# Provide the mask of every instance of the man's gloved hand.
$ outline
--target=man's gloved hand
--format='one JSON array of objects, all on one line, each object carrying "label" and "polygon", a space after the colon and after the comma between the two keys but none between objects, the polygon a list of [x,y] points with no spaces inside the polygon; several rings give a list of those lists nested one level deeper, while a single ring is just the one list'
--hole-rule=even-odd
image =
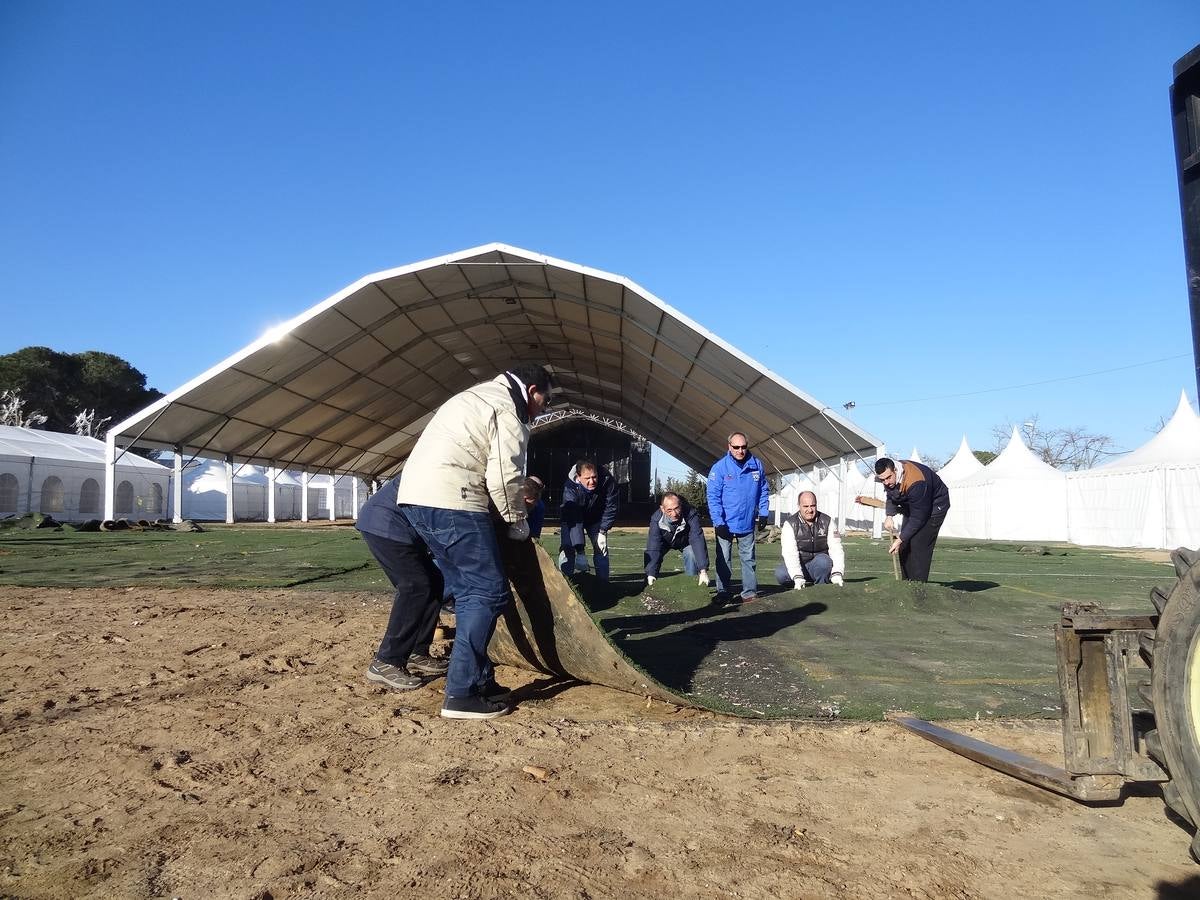
[{"label": "man's gloved hand", "polygon": [[831,583],[842,588],[843,584],[843,577],[842,573],[833,573],[831,577]]},{"label": "man's gloved hand", "polygon": [[595,543],[597,548],[601,554],[606,554],[607,550],[607,534],[604,530],[597,533]]},{"label": "man's gloved hand", "polygon": [[652,586],[656,580],[656,576],[650,575],[646,575],[646,583],[647,587]]},{"label": "man's gloved hand", "polygon": [[758,516],[757,528],[760,533],[766,531],[769,525],[769,516]]},{"label": "man's gloved hand", "polygon": [[733,541],[733,536],[727,525],[720,525],[715,528],[716,536],[726,541]]},{"label": "man's gloved hand", "polygon": [[803,589],[805,585],[805,582],[803,578],[797,578],[794,582],[794,590],[799,591]]},{"label": "man's gloved hand", "polygon": [[530,530],[527,520],[523,519],[509,525],[507,533],[508,538],[519,541],[523,541],[530,538]]},{"label": "man's gloved hand", "polygon": [[698,586],[705,587],[709,586],[709,578],[707,570],[701,570],[698,577]]}]

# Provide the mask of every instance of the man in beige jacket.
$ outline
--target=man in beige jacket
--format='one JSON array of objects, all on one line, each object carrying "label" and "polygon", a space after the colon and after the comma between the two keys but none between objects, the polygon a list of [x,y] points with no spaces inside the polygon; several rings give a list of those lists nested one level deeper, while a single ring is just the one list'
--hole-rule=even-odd
[{"label": "man in beige jacket", "polygon": [[522,365],[454,395],[439,408],[422,433],[401,473],[397,501],[405,517],[429,547],[455,600],[456,627],[442,711],[443,718],[487,719],[509,712],[508,692],[496,683],[487,649],[498,618],[511,598],[500,554],[496,525],[501,521],[509,539],[529,539],[523,488],[531,420],[544,410],[550,401],[550,375],[542,365]]}]

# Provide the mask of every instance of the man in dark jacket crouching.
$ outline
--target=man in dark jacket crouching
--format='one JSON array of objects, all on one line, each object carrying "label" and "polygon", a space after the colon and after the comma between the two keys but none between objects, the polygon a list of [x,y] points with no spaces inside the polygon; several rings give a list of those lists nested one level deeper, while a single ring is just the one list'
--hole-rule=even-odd
[{"label": "man in dark jacket crouching", "polygon": [[677,550],[682,552],[685,573],[691,576],[698,576],[698,585],[707,587],[709,583],[708,571],[709,557],[699,515],[678,493],[670,492],[664,495],[659,509],[652,515],[649,525],[644,561],[647,587],[653,585],[658,576],[663,558],[668,551]]}]

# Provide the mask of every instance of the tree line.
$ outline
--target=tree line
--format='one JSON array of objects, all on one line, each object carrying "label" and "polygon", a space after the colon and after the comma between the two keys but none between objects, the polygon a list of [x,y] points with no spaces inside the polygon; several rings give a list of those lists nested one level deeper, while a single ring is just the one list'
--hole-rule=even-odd
[{"label": "tree line", "polygon": [[162,397],[162,392],[146,386],[146,376],[121,357],[100,351],[65,353],[38,346],[31,346],[0,356],[0,418],[4,424],[40,427],[53,431],[85,433],[95,437],[102,436],[104,424],[119,422]]}]

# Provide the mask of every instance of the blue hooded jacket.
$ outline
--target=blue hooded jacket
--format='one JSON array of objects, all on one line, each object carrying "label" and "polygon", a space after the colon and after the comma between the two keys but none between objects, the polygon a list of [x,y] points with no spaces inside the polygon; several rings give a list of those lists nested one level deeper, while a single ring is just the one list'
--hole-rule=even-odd
[{"label": "blue hooded jacket", "polygon": [[733,535],[743,535],[754,531],[756,517],[768,515],[769,489],[765,472],[760,461],[750,453],[742,466],[728,452],[714,464],[708,476],[707,489],[709,511],[714,527],[727,526]]}]

